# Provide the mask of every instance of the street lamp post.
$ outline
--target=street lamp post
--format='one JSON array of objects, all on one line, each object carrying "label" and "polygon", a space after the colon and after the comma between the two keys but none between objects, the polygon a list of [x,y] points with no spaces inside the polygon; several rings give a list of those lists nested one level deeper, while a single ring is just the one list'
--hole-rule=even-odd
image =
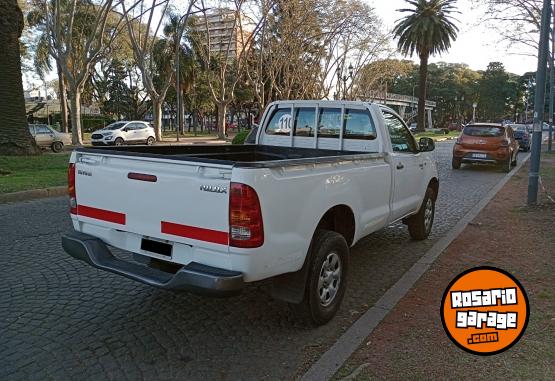
[{"label": "street lamp post", "polygon": [[[338,94],[341,99],[344,100],[346,99],[347,87],[347,82],[350,78],[352,81],[354,69],[351,63],[348,68],[348,75],[343,75],[343,66],[338,66],[336,70],[337,75],[338,77],[338,81],[339,89]],[[341,85],[343,82],[343,86]]]},{"label": "street lamp post", "polygon": [[536,84],[534,108],[534,121],[533,128],[532,149],[529,170],[528,196],[527,201],[528,205],[533,205],[537,203],[539,179],[540,162],[541,156],[542,129],[544,114],[546,77],[547,63],[549,48],[549,38],[551,15],[551,0],[543,0],[543,6],[541,24],[540,41],[538,49],[538,63],[536,75]]},{"label": "street lamp post", "polygon": [[476,119],[476,109],[478,105],[475,101],[472,106],[473,106],[473,113],[472,122],[474,123]]}]

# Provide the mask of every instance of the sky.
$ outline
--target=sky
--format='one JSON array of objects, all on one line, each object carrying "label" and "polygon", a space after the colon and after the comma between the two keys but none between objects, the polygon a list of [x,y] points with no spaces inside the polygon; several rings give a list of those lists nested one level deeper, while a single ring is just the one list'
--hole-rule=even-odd
[{"label": "sky", "polygon": [[[480,19],[483,15],[483,9],[473,9],[471,2],[467,0],[459,0],[458,8],[461,13],[455,16],[460,21],[458,38],[452,45],[451,49],[445,54],[433,57],[429,62],[467,63],[472,70],[485,70],[489,62],[498,61],[503,63],[507,71],[520,75],[537,69],[537,58],[526,56],[508,54],[507,50],[499,43],[497,36],[493,30],[480,23]],[[409,8],[404,0],[364,0],[375,8],[377,15],[383,20],[386,31],[391,31],[395,22],[403,15],[396,9]]]}]

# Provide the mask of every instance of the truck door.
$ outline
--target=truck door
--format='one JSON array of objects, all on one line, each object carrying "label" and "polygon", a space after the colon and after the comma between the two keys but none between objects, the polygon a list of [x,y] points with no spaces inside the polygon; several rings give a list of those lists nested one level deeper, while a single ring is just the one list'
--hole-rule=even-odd
[{"label": "truck door", "polygon": [[389,133],[393,150],[392,154],[391,152],[394,188],[392,202],[392,219],[395,220],[403,217],[419,209],[422,196],[421,192],[424,170],[423,158],[420,152],[413,136],[402,120],[396,115],[386,110],[382,110]]}]

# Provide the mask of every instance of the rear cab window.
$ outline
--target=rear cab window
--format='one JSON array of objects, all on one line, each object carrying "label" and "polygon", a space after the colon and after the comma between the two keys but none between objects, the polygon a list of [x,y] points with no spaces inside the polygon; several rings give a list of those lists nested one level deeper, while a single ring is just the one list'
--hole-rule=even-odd
[{"label": "rear cab window", "polygon": [[275,108],[271,109],[263,122],[265,126],[263,135],[260,135],[262,144],[290,146],[309,148],[334,149],[352,151],[361,151],[376,152],[380,150],[380,143],[377,139],[379,133],[376,127],[371,110],[364,105],[342,104],[338,102],[306,102],[277,104]]},{"label": "rear cab window", "polygon": [[280,108],[275,110],[274,110],[270,118],[265,131],[267,135],[276,135],[289,136],[291,131],[292,123],[291,108]]},{"label": "rear cab window", "polygon": [[463,130],[463,135],[469,136],[484,137],[499,137],[504,136],[505,132],[505,127],[489,126],[466,126]]}]

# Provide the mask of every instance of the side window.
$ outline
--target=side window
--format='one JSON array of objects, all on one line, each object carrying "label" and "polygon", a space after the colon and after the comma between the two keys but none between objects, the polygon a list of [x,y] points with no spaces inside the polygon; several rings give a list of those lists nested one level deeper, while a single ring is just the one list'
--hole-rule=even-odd
[{"label": "side window", "polygon": [[367,111],[363,110],[359,110],[345,109],[345,122],[344,139],[351,139],[372,140],[377,138],[376,130],[371,117]]},{"label": "side window", "polygon": [[304,108],[297,108],[295,111],[295,116],[294,135],[302,137],[314,137],[315,125],[315,116],[316,113],[315,108],[302,107]]},{"label": "side window", "polygon": [[266,135],[280,135],[289,136],[291,129],[292,125],[291,108],[284,108],[275,110],[272,115],[266,128]]},{"label": "side window", "polygon": [[389,132],[393,149],[393,151],[398,152],[408,152],[413,153],[417,152],[417,148],[416,143],[413,136],[403,123],[399,118],[392,114],[387,112],[383,112],[385,120],[386,126]]},{"label": "side window", "polygon": [[320,108],[318,127],[318,137],[327,138],[339,138],[341,127],[342,126],[341,119],[341,109],[337,108]]},{"label": "side window", "polygon": [[50,129],[45,126],[37,126],[36,129],[36,133],[39,134],[51,134],[51,133]]},{"label": "side window", "polygon": [[136,123],[136,129],[139,130],[143,130],[147,128],[147,125],[144,123]]},{"label": "side window", "polygon": [[29,125],[29,132],[32,134],[30,135],[35,135],[35,126],[33,125]]}]

